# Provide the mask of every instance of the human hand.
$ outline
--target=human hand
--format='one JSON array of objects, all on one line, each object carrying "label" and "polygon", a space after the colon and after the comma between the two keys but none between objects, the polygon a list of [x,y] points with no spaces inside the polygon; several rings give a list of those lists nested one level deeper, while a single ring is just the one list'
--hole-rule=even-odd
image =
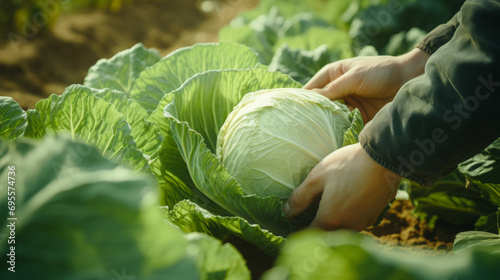
[{"label": "human hand", "polygon": [[407,54],[399,56],[382,56],[358,57],[337,61],[324,66],[303,88],[315,91],[333,100],[339,99],[343,99],[351,109],[358,108],[361,113],[365,123],[372,119],[375,114],[384,106],[391,101],[402,86],[411,79],[422,74],[429,55],[419,49],[415,48]]},{"label": "human hand", "polygon": [[321,197],[318,210],[311,226],[329,230],[340,228],[350,229],[359,231],[374,224],[381,213],[391,200],[395,197],[401,177],[383,167],[371,159],[358,143],[338,149],[323,159],[310,173],[303,183],[294,190],[285,205],[283,210],[288,218],[292,218],[303,212],[317,197]]}]

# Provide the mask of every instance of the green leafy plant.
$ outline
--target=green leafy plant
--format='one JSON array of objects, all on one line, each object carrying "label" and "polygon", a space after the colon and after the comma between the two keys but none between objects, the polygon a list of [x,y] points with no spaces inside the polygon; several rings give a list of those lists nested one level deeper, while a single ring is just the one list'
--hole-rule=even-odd
[{"label": "green leafy plant", "polygon": [[[28,279],[32,278],[55,279],[112,279],[116,274],[144,279],[160,279],[179,276],[184,279],[249,279],[249,273],[240,254],[230,244],[222,245],[220,241],[204,234],[185,234],[170,223],[165,223],[158,208],[155,184],[150,177],[134,172],[103,157],[99,150],[86,144],[75,142],[65,135],[48,137],[38,142],[19,139],[13,142],[0,141],[0,178],[6,183],[8,177],[15,177],[15,184],[0,194],[0,206],[5,209],[15,204],[14,215],[2,210],[2,231],[11,230],[10,234],[2,234],[0,249],[2,263],[11,262],[14,272],[3,269],[0,275],[6,279]],[[14,236],[14,242],[8,242],[7,236]],[[8,194],[16,199],[7,199]]]},{"label": "green leafy plant", "polygon": [[377,243],[368,236],[346,231],[322,232],[311,230],[306,230],[290,236],[279,257],[275,266],[264,275],[263,279],[400,279],[424,280],[435,279],[496,279],[498,275],[496,264],[500,258],[498,251],[498,244],[494,247],[497,251],[494,255],[484,249],[489,245],[483,242],[483,248],[479,246],[468,248],[455,255],[432,255],[410,253],[402,249],[397,248],[389,249]]}]

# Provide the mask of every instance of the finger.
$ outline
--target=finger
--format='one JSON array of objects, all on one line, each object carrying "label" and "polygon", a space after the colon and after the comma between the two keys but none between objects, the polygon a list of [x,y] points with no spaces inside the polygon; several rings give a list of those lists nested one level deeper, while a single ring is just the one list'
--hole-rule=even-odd
[{"label": "finger", "polygon": [[291,218],[298,215],[308,208],[323,191],[323,183],[317,179],[308,176],[305,181],[294,190],[285,204],[283,210],[287,218]]},{"label": "finger", "polygon": [[332,81],[322,88],[314,90],[332,100],[342,99],[354,93],[356,88],[359,84],[359,79],[358,75],[354,74],[354,73],[350,71]]},{"label": "finger", "polygon": [[[310,227],[324,229],[322,230],[330,231],[338,229],[347,229],[351,230],[360,231],[364,229],[371,224],[365,222],[366,217],[350,217],[347,213],[347,216],[344,211],[338,210],[334,214],[326,204],[327,211],[325,211],[325,206],[320,202],[319,208],[317,213],[313,221],[311,222]],[[330,202],[321,201],[329,205]],[[355,220],[357,218],[360,220]],[[374,220],[372,224],[376,221]]]},{"label": "finger", "polygon": [[[310,227],[323,229],[328,231],[347,227],[342,224],[337,214],[342,211],[338,208],[333,214],[330,208],[330,204],[333,202],[329,200],[322,199],[319,204],[319,208],[313,221],[311,222]],[[324,194],[324,198],[328,196],[328,194]]]},{"label": "finger", "polygon": [[309,90],[322,88],[335,79],[339,78],[343,74],[342,67],[341,63],[332,63],[334,64],[329,64],[325,66],[312,77],[303,87],[305,89],[309,89]]}]

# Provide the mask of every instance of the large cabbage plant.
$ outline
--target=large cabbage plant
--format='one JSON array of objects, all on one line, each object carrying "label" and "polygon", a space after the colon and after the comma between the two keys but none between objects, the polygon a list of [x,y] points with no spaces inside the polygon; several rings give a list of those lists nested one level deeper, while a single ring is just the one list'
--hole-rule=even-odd
[{"label": "large cabbage plant", "polygon": [[[43,138],[47,134],[68,133],[73,140],[85,142],[97,148],[104,156],[130,167],[138,172],[153,175],[157,180],[160,191],[160,200],[165,209],[164,216],[187,232],[204,232],[223,240],[233,235],[253,243],[269,254],[274,255],[287,234],[293,231],[295,227],[283,216],[282,201],[278,195],[255,193],[248,190],[246,183],[237,181],[216,156],[217,138],[226,118],[247,93],[278,88],[298,89],[303,85],[283,73],[269,71],[267,67],[259,63],[259,57],[253,50],[235,43],[219,43],[215,44],[200,44],[180,49],[162,58],[155,50],[148,50],[139,44],[108,59],[102,59],[90,69],[83,85],[69,86],[61,96],[54,95],[39,102],[34,110],[23,111],[13,99],[4,98],[0,104],[8,121],[3,123],[0,133],[4,138],[13,139],[20,137]],[[341,131],[333,133],[337,145],[355,143],[363,124],[358,112],[349,113],[344,105],[324,100],[320,101],[342,109]],[[295,119],[300,119],[298,110]]]}]

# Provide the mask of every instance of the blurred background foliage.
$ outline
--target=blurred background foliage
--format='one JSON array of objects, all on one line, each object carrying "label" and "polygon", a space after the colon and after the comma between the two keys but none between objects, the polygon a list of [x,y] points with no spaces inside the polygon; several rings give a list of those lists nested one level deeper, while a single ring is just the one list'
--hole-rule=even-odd
[{"label": "blurred background foliage", "polygon": [[146,0],[2,0],[0,3],[0,34],[4,39],[5,37],[20,36],[29,39],[30,35],[39,33],[50,28],[57,20],[61,13],[78,10],[93,9],[98,9],[113,12],[118,12],[124,5],[140,1],[148,1]]}]

